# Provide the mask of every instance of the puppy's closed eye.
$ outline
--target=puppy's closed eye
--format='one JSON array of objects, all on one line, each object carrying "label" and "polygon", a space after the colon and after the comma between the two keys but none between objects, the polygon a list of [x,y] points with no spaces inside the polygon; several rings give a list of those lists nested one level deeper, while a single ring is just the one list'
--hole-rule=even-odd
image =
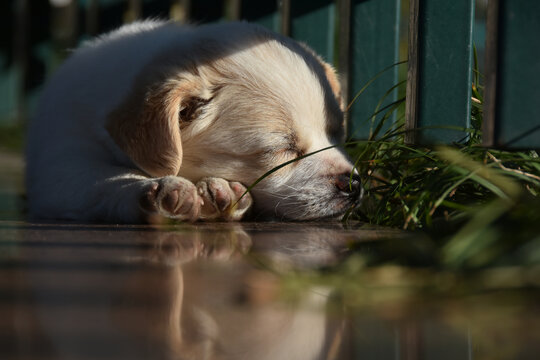
[{"label": "puppy's closed eye", "polygon": [[280,140],[275,142],[273,147],[267,149],[266,153],[274,157],[279,158],[281,162],[288,161],[302,156],[306,154],[306,152],[301,146],[296,135],[292,132],[284,137],[281,136],[281,134],[277,134]]},{"label": "puppy's closed eye", "polygon": [[289,154],[294,156],[294,158],[303,156],[306,152],[303,149],[298,137],[296,133],[292,131],[286,138],[286,146],[283,150]]},{"label": "puppy's closed eye", "polygon": [[288,155],[286,156],[291,156],[294,158],[300,157],[304,155],[305,155],[305,151],[304,151],[297,146],[297,144],[291,143],[281,151]]}]

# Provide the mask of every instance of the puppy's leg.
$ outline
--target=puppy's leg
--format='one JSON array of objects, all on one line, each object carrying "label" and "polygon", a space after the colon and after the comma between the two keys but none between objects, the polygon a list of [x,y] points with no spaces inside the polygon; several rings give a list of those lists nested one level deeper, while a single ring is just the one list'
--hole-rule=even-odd
[{"label": "puppy's leg", "polygon": [[202,201],[194,184],[183,178],[172,176],[157,178],[150,178],[141,174],[136,174],[133,169],[109,166],[100,162],[80,161],[74,162],[58,161],[40,172],[36,171],[39,167],[34,164],[30,168],[27,179],[30,219],[59,219],[79,221],[99,221],[125,223],[138,223],[150,221],[154,216],[193,221],[198,218]]},{"label": "puppy's leg", "polygon": [[221,178],[208,177],[200,180],[196,185],[200,196],[202,197],[204,204],[201,208],[200,219],[221,219],[229,221],[239,221],[251,207],[252,203],[252,196],[248,193],[242,197],[247,188],[238,182],[230,182]]},{"label": "puppy's leg", "polygon": [[99,199],[99,202],[90,207],[81,209],[83,217],[92,220],[99,220],[125,222],[150,222],[159,221],[160,217],[192,222],[198,220],[202,204],[202,199],[199,195],[194,184],[188,180],[181,177],[169,176],[158,178],[149,178],[144,176],[131,174],[122,174],[94,184],[88,191],[95,199]]}]

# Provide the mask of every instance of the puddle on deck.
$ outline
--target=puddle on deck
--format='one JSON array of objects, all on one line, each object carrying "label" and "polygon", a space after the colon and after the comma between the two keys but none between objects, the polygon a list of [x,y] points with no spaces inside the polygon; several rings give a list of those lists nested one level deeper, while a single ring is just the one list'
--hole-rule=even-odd
[{"label": "puddle on deck", "polygon": [[348,269],[337,271],[352,242],[376,242],[378,238],[394,235],[392,231],[347,229],[338,224],[219,224],[154,228],[146,227],[87,226],[52,224],[40,225],[17,222],[0,222],[0,359],[351,359],[538,359],[540,323],[537,304],[519,295],[499,292],[470,296],[422,299],[414,296],[414,283],[400,283],[393,267],[370,276],[379,278],[375,284],[358,271],[356,281]]},{"label": "puddle on deck", "polygon": [[[538,295],[525,290],[491,288],[484,283],[475,290],[445,292],[443,288],[460,289],[452,273],[430,278],[431,285],[426,288],[425,271],[392,266],[365,268],[357,254],[368,255],[381,243],[402,245],[408,241],[416,241],[416,235],[385,229],[368,229],[336,223],[263,223],[174,225],[158,227],[61,224],[33,224],[22,221],[11,204],[2,208],[4,216],[0,225],[0,359],[276,359],[537,359],[540,355],[540,323]],[[13,196],[14,187],[3,187],[5,196]],[[0,186],[12,181],[3,176]]]}]

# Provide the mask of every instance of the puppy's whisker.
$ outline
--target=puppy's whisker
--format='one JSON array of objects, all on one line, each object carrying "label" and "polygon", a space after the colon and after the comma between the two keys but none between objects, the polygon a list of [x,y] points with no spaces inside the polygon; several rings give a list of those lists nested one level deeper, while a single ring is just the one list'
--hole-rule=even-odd
[{"label": "puppy's whisker", "polygon": [[284,184],[284,186],[293,190],[297,192],[300,192],[301,190],[292,186],[288,184]]}]

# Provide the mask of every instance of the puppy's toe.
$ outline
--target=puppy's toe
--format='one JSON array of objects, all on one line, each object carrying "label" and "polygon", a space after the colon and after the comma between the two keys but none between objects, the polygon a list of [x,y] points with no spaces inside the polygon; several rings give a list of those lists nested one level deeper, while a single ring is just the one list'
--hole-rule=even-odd
[{"label": "puppy's toe", "polygon": [[171,190],[165,194],[162,200],[161,205],[164,210],[170,213],[176,213],[179,201],[179,193],[178,189],[173,189]]},{"label": "puppy's toe", "polygon": [[189,181],[180,177],[168,176],[159,179],[151,184],[144,194],[141,200],[141,206],[144,211],[152,215],[157,214],[162,216],[181,220],[194,221],[198,219],[202,203],[202,199],[198,194],[195,185]]},{"label": "puppy's toe", "polygon": [[240,199],[246,188],[241,184],[237,182],[230,182],[221,178],[204,178],[197,183],[197,187],[199,194],[202,198],[204,203],[202,207],[200,217],[203,219],[221,219],[229,221],[235,221],[240,220],[251,205],[251,196],[248,194]]},{"label": "puppy's toe", "polygon": [[217,219],[220,215],[220,211],[219,213],[218,207],[214,202],[214,195],[211,190],[211,188],[208,181],[203,180],[198,182],[196,186],[199,195],[203,200],[203,204],[201,208],[201,212],[200,217],[203,219]]},{"label": "puppy's toe", "polygon": [[201,209],[201,218],[206,219],[217,219],[221,217],[221,213],[230,205],[232,192],[231,194],[227,181],[220,178],[204,178],[197,183],[198,194],[203,200],[204,204]]},{"label": "puppy's toe", "polygon": [[146,187],[140,200],[140,206],[145,213],[153,213],[157,211],[156,201],[157,193],[159,186],[159,182],[151,182],[148,187]]},{"label": "puppy's toe", "polygon": [[251,194],[248,192],[246,187],[240,183],[236,182],[230,182],[230,187],[234,194],[235,200],[230,212],[229,217],[233,220],[238,220],[242,218],[244,214],[248,211],[251,206],[253,202]]}]

